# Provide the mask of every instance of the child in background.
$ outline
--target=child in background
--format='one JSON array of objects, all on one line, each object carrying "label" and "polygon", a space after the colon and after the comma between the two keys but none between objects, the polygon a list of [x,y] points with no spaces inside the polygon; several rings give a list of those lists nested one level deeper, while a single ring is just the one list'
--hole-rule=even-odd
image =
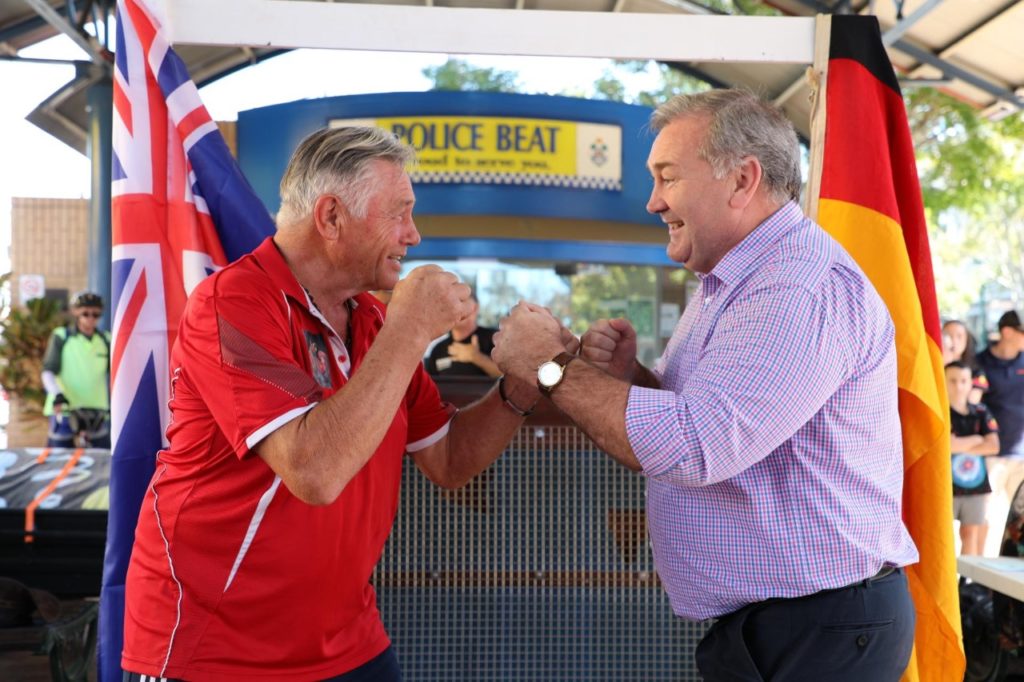
[{"label": "child in background", "polygon": [[988,478],[985,456],[999,454],[998,426],[983,404],[969,404],[968,397],[972,387],[972,370],[962,361],[952,361],[944,367],[951,412],[952,435],[951,440],[953,491],[953,518],[960,521],[961,555],[982,554],[988,527],[986,520],[987,501],[992,490]]}]

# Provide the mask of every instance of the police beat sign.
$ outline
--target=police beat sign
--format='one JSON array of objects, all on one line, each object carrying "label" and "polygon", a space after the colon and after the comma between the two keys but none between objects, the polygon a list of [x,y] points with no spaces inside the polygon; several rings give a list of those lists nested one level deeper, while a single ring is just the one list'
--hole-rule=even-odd
[{"label": "police beat sign", "polygon": [[408,170],[412,181],[419,183],[528,185],[621,191],[621,126],[559,120],[471,116],[408,116],[366,119],[335,119],[330,122],[331,127],[362,125],[378,126],[391,132],[417,150],[417,163]]}]

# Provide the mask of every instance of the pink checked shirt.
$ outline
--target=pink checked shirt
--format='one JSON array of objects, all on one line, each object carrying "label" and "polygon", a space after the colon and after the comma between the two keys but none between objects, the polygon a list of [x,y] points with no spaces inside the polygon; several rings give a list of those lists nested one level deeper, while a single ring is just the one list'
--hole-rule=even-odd
[{"label": "pink checked shirt", "polygon": [[766,598],[798,596],[849,584],[877,573],[884,564],[900,566],[918,561],[917,551],[901,520],[902,460],[893,324],[881,298],[849,255],[791,202],[775,213],[723,258],[702,280],[655,369],[663,389],[631,388],[626,415],[628,437],[647,477],[647,512],[656,566],[677,615],[691,619],[717,617]]}]

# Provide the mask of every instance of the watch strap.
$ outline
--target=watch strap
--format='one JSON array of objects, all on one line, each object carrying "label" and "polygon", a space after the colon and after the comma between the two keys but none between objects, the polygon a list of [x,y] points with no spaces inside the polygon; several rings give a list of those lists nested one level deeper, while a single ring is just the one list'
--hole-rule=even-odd
[{"label": "watch strap", "polygon": [[550,386],[544,386],[538,382],[538,388],[546,396],[550,397],[554,390],[561,384],[564,379],[565,374],[565,369],[570,362],[578,358],[578,356],[563,351],[554,357],[551,361],[561,366],[562,372],[557,382]]}]

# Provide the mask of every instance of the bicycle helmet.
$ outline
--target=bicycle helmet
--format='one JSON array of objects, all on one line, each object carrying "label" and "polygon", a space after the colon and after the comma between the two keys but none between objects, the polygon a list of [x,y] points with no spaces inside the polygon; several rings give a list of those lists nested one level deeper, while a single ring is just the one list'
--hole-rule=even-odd
[{"label": "bicycle helmet", "polygon": [[74,295],[71,303],[73,307],[88,307],[103,308],[103,300],[101,296],[94,292],[90,291],[81,291]]}]

